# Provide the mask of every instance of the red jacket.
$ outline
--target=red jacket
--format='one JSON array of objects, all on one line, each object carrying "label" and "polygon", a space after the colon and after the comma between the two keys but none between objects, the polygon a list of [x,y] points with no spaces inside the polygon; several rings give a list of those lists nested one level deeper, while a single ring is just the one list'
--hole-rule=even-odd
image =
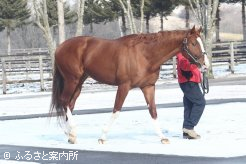
[{"label": "red jacket", "polygon": [[[194,64],[190,64],[189,60],[185,58],[182,54],[183,53],[178,53],[177,56],[177,64],[178,78],[178,82],[180,83],[184,83],[188,81],[197,82],[195,83],[200,83],[201,81],[201,73],[198,67]],[[184,72],[190,74],[191,76],[189,80],[184,76]],[[191,71],[189,72],[185,72],[186,71]]]}]

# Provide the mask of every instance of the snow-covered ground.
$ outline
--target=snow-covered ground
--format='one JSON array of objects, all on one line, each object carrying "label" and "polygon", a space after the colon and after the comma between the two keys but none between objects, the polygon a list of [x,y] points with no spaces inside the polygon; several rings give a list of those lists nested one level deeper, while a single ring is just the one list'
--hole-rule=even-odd
[{"label": "snow-covered ground", "polygon": [[[151,120],[147,110],[137,111],[122,112],[109,133],[108,140],[105,145],[98,145],[97,140],[100,136],[102,125],[106,123],[111,115],[110,113],[99,114],[81,115],[75,116],[78,130],[78,145],[71,145],[66,142],[67,139],[63,133],[62,129],[57,126],[56,119],[38,118],[32,119],[5,121],[0,121],[0,128],[1,132],[0,139],[0,144],[23,145],[34,146],[57,147],[74,149],[125,152],[130,152],[160,154],[184,155],[193,156],[228,157],[246,155],[245,146],[246,148],[246,128],[245,130],[246,121],[245,117],[246,113],[245,107],[246,103],[227,103],[229,104],[211,105],[207,105],[203,116],[199,124],[196,129],[203,137],[199,140],[183,140],[181,128],[182,124],[183,112],[183,108],[162,108],[158,109],[159,120],[164,133],[170,140],[172,144],[166,145],[162,145],[154,132]],[[8,100],[0,100],[1,115],[9,115],[37,113],[47,113],[49,108],[50,96],[37,97],[13,100],[10,95]],[[76,105],[76,110],[110,107],[113,106],[115,91],[84,93],[80,96]],[[231,86],[214,86],[210,88],[210,92],[205,99],[246,98],[246,88],[239,85]],[[182,93],[178,87],[173,89],[157,89],[156,98],[157,103],[182,102]],[[131,91],[127,98],[124,106],[136,106],[145,104],[141,91],[136,89]],[[18,135],[18,140],[15,136]]]},{"label": "snow-covered ground", "polygon": [[[109,133],[108,140],[105,145],[99,145],[97,141],[101,134],[101,129],[108,120],[112,113],[81,115],[74,116],[77,125],[78,133],[78,144],[74,145],[67,144],[67,139],[62,130],[57,124],[55,119],[40,118],[19,120],[0,121],[0,144],[22,145],[29,146],[56,147],[74,149],[122,152],[128,152],[160,154],[219,157],[230,157],[246,155],[246,107],[246,103],[226,103],[228,104],[210,105],[206,106],[204,113],[196,130],[202,137],[200,140],[186,140],[182,139],[182,131],[183,107],[169,108],[162,108],[158,109],[158,115],[159,121],[164,133],[171,143],[167,145],[161,144],[154,131],[152,124],[151,119],[147,110],[122,112]],[[17,115],[39,113],[47,113],[49,109],[50,99],[50,92],[38,93],[32,93],[28,93],[0,95],[0,116]],[[101,92],[97,92],[87,91],[82,93],[77,102],[76,106],[76,110],[91,109],[98,109],[108,107],[113,107],[114,99],[116,92],[114,88]],[[206,97],[207,100],[216,99],[239,98],[246,98],[246,87],[241,85],[215,86],[210,87],[210,92]],[[182,102],[183,95],[179,87],[165,89],[161,88],[156,90],[156,103],[159,104],[175,102]],[[129,94],[123,106],[141,106],[145,105],[144,97],[139,89],[133,89]],[[246,73],[242,71],[239,75],[244,77]],[[162,84],[162,81],[157,82]],[[240,70],[246,70],[241,68]]]}]

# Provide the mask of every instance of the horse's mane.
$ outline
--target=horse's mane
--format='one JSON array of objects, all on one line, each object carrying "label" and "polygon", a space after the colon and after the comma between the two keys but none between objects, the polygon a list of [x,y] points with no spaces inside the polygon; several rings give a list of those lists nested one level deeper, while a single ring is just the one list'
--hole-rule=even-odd
[{"label": "horse's mane", "polygon": [[118,39],[122,41],[128,41],[126,42],[133,44],[131,45],[135,45],[143,42],[148,44],[149,43],[157,42],[162,41],[164,37],[166,41],[167,41],[176,37],[180,37],[182,35],[183,37],[183,34],[188,32],[188,30],[174,30],[172,31],[160,31],[156,33],[149,33],[143,34],[145,33],[137,34],[133,34],[121,37],[121,38]]}]

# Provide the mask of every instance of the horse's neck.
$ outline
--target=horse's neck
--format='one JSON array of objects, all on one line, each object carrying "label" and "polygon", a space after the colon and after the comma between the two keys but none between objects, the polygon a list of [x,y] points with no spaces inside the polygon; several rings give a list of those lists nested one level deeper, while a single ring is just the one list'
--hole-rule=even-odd
[{"label": "horse's neck", "polygon": [[152,48],[156,50],[158,50],[158,52],[152,54],[151,57],[151,62],[152,68],[150,69],[154,70],[158,69],[160,66],[161,65],[177,54],[177,53],[181,51],[183,40],[186,35],[187,35],[187,31],[180,31],[176,36],[174,33],[170,32],[170,35],[164,34],[163,35],[158,44],[154,45]]}]

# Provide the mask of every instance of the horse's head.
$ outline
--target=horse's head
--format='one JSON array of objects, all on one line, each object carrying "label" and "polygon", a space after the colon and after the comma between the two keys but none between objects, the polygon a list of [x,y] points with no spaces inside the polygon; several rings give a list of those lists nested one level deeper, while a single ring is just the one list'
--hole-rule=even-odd
[{"label": "horse's head", "polygon": [[183,54],[190,62],[195,64],[200,67],[204,65],[208,68],[209,66],[209,61],[207,57],[207,55],[204,48],[200,35],[202,28],[200,27],[197,31],[194,25],[193,28],[190,30],[189,31],[183,41]]}]

